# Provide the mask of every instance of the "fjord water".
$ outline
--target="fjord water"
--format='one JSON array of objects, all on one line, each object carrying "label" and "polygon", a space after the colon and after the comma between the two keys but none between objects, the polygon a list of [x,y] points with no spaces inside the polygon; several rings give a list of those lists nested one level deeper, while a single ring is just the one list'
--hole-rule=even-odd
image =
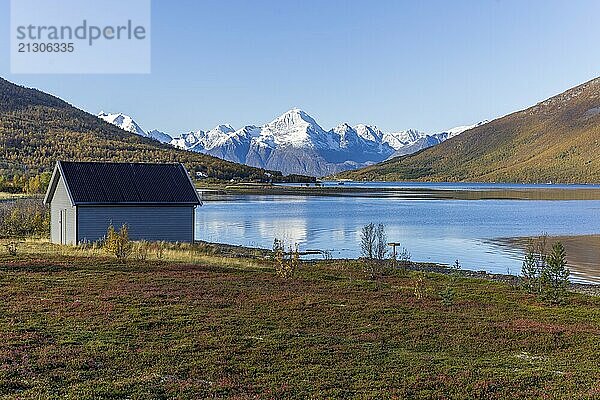
[{"label": "fjord water", "polygon": [[[328,250],[334,258],[355,258],[360,256],[360,229],[370,222],[385,224],[389,241],[400,242],[411,254],[412,260],[451,264],[458,259],[463,268],[500,273],[520,273],[525,239],[545,232],[571,244],[566,248],[576,251],[569,259],[575,280],[600,281],[600,249],[593,235],[600,235],[600,186],[588,185],[520,185],[425,183],[378,183],[374,184],[346,183],[343,191],[333,191],[320,195],[234,195],[203,193],[204,205],[197,210],[196,238],[201,240],[256,247],[271,248],[274,238],[284,239],[288,243],[298,243],[301,250]],[[337,184],[327,183],[324,188],[335,188]]]}]

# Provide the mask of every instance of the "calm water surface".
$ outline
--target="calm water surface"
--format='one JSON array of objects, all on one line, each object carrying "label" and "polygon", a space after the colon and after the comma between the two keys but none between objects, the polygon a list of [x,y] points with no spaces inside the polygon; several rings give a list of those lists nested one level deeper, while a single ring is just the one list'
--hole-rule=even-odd
[{"label": "calm water surface", "polygon": [[[463,268],[503,273],[519,273],[523,255],[522,246],[511,239],[535,236],[546,231],[550,236],[575,237],[600,234],[600,200],[577,200],[597,197],[599,186],[573,185],[529,185],[386,183],[378,187],[397,188],[398,192],[377,194],[377,184],[362,185],[374,188],[372,193],[330,196],[274,195],[221,195],[204,193],[204,205],[197,210],[196,238],[200,240],[258,247],[271,248],[274,238],[284,239],[288,243],[298,243],[301,250],[328,250],[335,258],[354,258],[360,255],[359,244],[361,227],[371,222],[385,224],[389,241],[401,242],[411,254],[414,261],[427,261],[451,264],[458,258]],[[586,245],[585,257],[578,250],[577,265],[571,266],[576,280],[600,281],[600,249]],[[464,200],[464,192],[485,190],[508,191],[536,191],[534,198],[556,197],[543,194],[561,192],[559,198],[572,198],[576,200],[530,200],[496,199]],[[435,196],[438,190],[457,191],[457,199]],[[428,189],[415,197],[413,192],[414,188]],[[348,186],[361,187],[356,182]]]}]

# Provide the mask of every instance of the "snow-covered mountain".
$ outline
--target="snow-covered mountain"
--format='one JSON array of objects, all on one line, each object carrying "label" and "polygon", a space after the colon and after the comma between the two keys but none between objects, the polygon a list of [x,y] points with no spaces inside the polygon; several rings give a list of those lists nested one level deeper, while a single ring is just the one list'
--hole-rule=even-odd
[{"label": "snow-covered mountain", "polygon": [[417,130],[410,129],[408,130],[390,133],[384,133],[382,139],[383,142],[387,143],[396,150],[402,147],[404,147],[417,141],[426,135],[425,133]]},{"label": "snow-covered mountain", "polygon": [[153,139],[160,141],[158,142],[166,143],[170,143],[173,139],[170,135],[161,131],[155,129],[146,132],[146,136]]},{"label": "snow-covered mountain", "polygon": [[409,154],[442,142],[474,126],[460,127],[432,135],[414,130],[385,133],[375,126],[360,124],[353,127],[345,123],[326,131],[311,116],[299,109],[292,109],[269,123],[261,126],[248,125],[236,131],[231,125],[220,125],[208,131],[201,130],[184,134],[172,140],[171,145],[188,150],[208,154],[231,161],[264,168],[279,170],[286,174],[292,173],[322,176],[350,169],[354,169],[380,162],[395,156]]},{"label": "snow-covered mountain", "polygon": [[484,124],[489,121],[485,120],[475,124],[460,126],[446,130],[446,131],[430,135],[416,131],[403,131],[406,132],[410,132],[409,136],[400,136],[403,138],[408,138],[403,145],[394,148],[396,151],[388,158],[392,158],[412,154],[416,152],[436,145],[454,137],[468,130]]},{"label": "snow-covered mountain", "polygon": [[486,122],[473,125],[456,127],[443,132],[430,135],[417,130],[408,130],[393,132],[384,132],[373,125],[360,124],[353,127],[345,122],[330,130],[324,130],[311,116],[296,107],[263,126],[247,125],[237,130],[229,124],[219,125],[209,130],[200,130],[186,133],[174,138],[159,130],[145,131],[129,116],[121,113],[110,114],[101,112],[98,117],[127,131],[187,150],[211,155],[227,160],[252,166],[281,171],[285,174],[302,174],[316,176],[323,176],[346,170],[360,168],[395,157],[410,154],[435,145]]},{"label": "snow-covered mountain", "polygon": [[153,130],[146,132],[129,116],[121,113],[109,113],[99,112],[98,117],[109,123],[110,123],[126,131],[145,137],[157,140],[163,143],[170,143],[173,139],[171,136],[163,132],[157,130]]},{"label": "snow-covered mountain", "polygon": [[107,122],[117,126],[126,131],[137,134],[141,136],[146,136],[145,131],[134,121],[132,117],[121,113],[110,113],[100,112],[97,116]]},{"label": "snow-covered mountain", "polygon": [[489,122],[488,120],[484,120],[477,123],[476,124],[460,126],[450,129],[444,132],[442,132],[442,134],[446,133],[447,135],[446,139],[449,139],[462,133],[466,131],[485,124]]}]

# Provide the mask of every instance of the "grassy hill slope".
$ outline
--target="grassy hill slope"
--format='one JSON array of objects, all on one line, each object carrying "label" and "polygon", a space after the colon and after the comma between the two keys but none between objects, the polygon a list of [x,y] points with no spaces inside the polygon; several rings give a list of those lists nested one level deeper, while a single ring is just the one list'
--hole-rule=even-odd
[{"label": "grassy hill slope", "polygon": [[364,169],[342,173],[338,177],[362,180],[404,180],[449,181],[555,182],[574,183],[600,182],[600,78],[596,78],[527,109],[506,116],[465,132],[458,136],[441,144],[412,155],[393,159]]},{"label": "grassy hill slope", "polygon": [[125,131],[101,120],[95,116],[74,107],[61,99],[37,90],[19,86],[0,78],[0,175],[25,174],[34,174],[52,170],[56,160],[103,161],[178,162],[183,162],[191,173],[201,171],[216,179],[230,179],[236,177],[249,180],[265,179],[267,171],[278,180],[283,179],[281,173],[237,164],[206,155],[184,151]]}]

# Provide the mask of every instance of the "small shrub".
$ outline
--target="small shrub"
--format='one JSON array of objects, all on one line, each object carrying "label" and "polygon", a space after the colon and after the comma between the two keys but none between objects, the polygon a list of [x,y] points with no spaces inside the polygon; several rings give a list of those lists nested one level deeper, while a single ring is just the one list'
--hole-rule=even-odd
[{"label": "small shrub", "polygon": [[371,223],[362,227],[361,234],[361,240],[360,244],[362,257],[369,259],[373,259],[374,257],[376,237],[375,234],[375,224]]},{"label": "small shrub", "polygon": [[388,252],[387,245],[387,236],[385,230],[385,226],[382,224],[375,225],[374,223],[369,223],[361,228],[361,239],[360,243],[361,251],[361,255],[363,259],[363,271],[368,279],[374,279],[381,275],[384,266],[379,262],[386,258]]},{"label": "small shrub", "polygon": [[450,265],[449,267],[450,275],[449,273],[451,285],[452,284],[456,284],[457,279],[460,275],[460,270],[461,272],[462,267],[458,259],[456,259],[454,263],[455,264]]},{"label": "small shrub", "polygon": [[450,268],[453,273],[455,273],[459,272],[462,268],[460,263],[458,259],[456,259],[455,262]]},{"label": "small shrub", "polygon": [[141,261],[146,261],[148,258],[150,252],[151,246],[151,245],[148,241],[144,240],[143,240],[136,243],[134,252],[136,256],[137,259]]},{"label": "small shrub", "polygon": [[542,290],[542,282],[541,277],[543,272],[547,267],[547,255],[546,251],[547,235],[544,234],[536,240],[530,240],[527,246],[525,255],[521,270],[522,284],[525,290],[526,290],[530,293],[541,294]]},{"label": "small shrub", "polygon": [[424,272],[420,272],[415,280],[414,289],[414,293],[416,298],[420,300],[424,298],[426,295],[425,274]]},{"label": "small shrub", "polygon": [[382,260],[386,258],[388,252],[387,245],[387,235],[385,231],[385,226],[382,224],[375,225],[373,222],[364,226],[361,231],[361,253],[363,258]]},{"label": "small shrub", "polygon": [[19,243],[14,241],[10,241],[9,243],[5,244],[5,248],[6,248],[8,254],[12,256],[17,256],[18,252]]},{"label": "small shrub", "polygon": [[123,260],[127,259],[130,255],[133,248],[132,244],[129,239],[128,229],[127,225],[123,225],[118,232],[117,232],[112,224],[108,226],[106,238],[104,245],[104,250],[110,254],[114,255],[118,260]]},{"label": "small shrub", "polygon": [[300,266],[300,256],[298,244],[289,247],[289,252],[285,253],[285,246],[283,241],[279,239],[274,239],[273,249],[274,263],[274,267],[277,275],[285,279],[288,279],[292,278],[295,272]]},{"label": "small shrub", "polygon": [[534,293],[538,291],[539,285],[539,269],[532,243],[527,248],[521,270],[522,281],[523,283],[523,287],[526,291],[530,293]]},{"label": "small shrub", "polygon": [[542,289],[541,296],[544,301],[554,304],[562,304],[566,301],[569,282],[570,271],[567,267],[566,254],[565,249],[560,241],[554,244],[550,253],[547,258],[547,265],[542,272],[540,277]]},{"label": "small shrub", "polygon": [[447,307],[453,306],[455,298],[456,294],[455,289],[449,286],[446,286],[444,290],[442,290],[439,294],[441,298],[442,304]]},{"label": "small shrub", "polygon": [[530,241],[527,247],[521,271],[522,287],[530,293],[537,294],[542,301],[552,304],[561,304],[565,302],[567,298],[567,290],[569,283],[570,270],[567,268],[566,253],[564,247],[561,242],[555,242],[549,255],[546,250],[547,235],[543,235],[535,241]]},{"label": "small shrub", "polygon": [[272,249],[273,253],[273,256],[276,262],[280,264],[283,263],[284,255],[284,244],[282,240],[280,239],[275,238],[274,241]]},{"label": "small shrub", "polygon": [[386,257],[388,252],[387,245],[387,235],[385,231],[385,226],[379,223],[375,229],[375,238],[374,255],[376,259],[380,260],[384,260]]},{"label": "small shrub", "polygon": [[456,291],[453,286],[455,285],[459,276],[461,269],[462,268],[458,259],[456,259],[454,263],[448,267],[449,269],[449,281],[444,290],[439,293],[442,302],[445,306],[449,307],[453,305],[456,298]]},{"label": "small shrub", "polygon": [[411,255],[409,251],[405,248],[403,247],[401,252],[399,253],[398,258],[398,264],[401,268],[405,268],[411,265]]}]

